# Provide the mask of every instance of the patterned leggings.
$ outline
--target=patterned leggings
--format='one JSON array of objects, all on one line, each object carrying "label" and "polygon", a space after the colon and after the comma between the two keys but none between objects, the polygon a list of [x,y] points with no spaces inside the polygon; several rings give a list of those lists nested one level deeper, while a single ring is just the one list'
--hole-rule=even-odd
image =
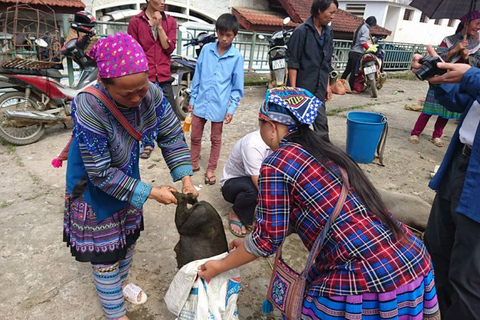
[{"label": "patterned leggings", "polygon": [[123,295],[122,287],[126,280],[134,251],[134,246],[130,246],[124,259],[111,264],[92,264],[94,279],[97,291],[106,319],[110,320],[117,319],[125,315],[126,313],[125,301]]}]

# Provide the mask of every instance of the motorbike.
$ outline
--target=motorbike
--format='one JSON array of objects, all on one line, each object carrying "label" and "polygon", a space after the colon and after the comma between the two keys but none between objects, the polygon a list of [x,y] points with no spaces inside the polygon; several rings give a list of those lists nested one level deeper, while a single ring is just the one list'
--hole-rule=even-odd
[{"label": "motorbike", "polygon": [[[81,68],[80,76],[76,84],[72,87],[65,85],[60,82],[62,75],[58,69],[23,69],[8,67],[0,67],[0,81],[3,87],[8,87],[14,90],[0,95],[0,139],[15,145],[27,145],[35,142],[42,138],[46,132],[47,127],[60,123],[66,124],[71,118],[71,103],[74,97],[85,87],[96,84],[98,71],[94,60],[86,56],[85,52],[95,34],[95,18],[89,13],[82,11],[75,14],[75,18],[71,23],[71,28],[76,31],[78,37],[70,40],[60,49],[61,55],[72,59]],[[46,44],[40,40],[35,42],[41,47]]]},{"label": "motorbike", "polygon": [[[171,73],[174,80],[172,83],[172,87],[176,104],[174,107],[174,111],[180,120],[184,120],[188,113],[188,109],[190,94],[190,87],[195,71],[197,60],[196,58],[180,55],[171,55]],[[196,56],[198,57],[204,44],[214,42],[217,38],[213,33],[201,32],[196,37],[192,37],[188,42],[183,45],[184,47],[191,46],[196,47]],[[183,26],[178,27],[182,33],[188,33],[187,29]]]},{"label": "motorbike", "polygon": [[[269,89],[276,87],[284,86],[287,84],[288,70],[288,52],[286,43],[287,38],[291,31],[286,30],[285,27],[290,21],[289,16],[283,20],[282,30],[276,31],[270,36],[267,36],[267,39],[269,47],[268,54],[270,74],[270,80],[268,85]],[[260,35],[258,37],[263,40],[266,36]]]},{"label": "motorbike", "polygon": [[373,46],[372,44],[372,49],[367,50],[361,57],[359,63],[359,69],[357,77],[356,76],[354,87],[359,84],[360,88],[359,92],[371,89],[371,95],[374,99],[378,97],[378,92],[383,86],[386,81],[387,77],[387,73],[383,71],[384,65],[385,52],[377,42],[375,38]]}]

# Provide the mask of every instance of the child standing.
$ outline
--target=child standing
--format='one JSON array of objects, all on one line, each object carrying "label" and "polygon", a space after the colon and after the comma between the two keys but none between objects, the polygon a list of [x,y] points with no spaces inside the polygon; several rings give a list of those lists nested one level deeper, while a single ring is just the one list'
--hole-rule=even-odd
[{"label": "child standing", "polygon": [[189,110],[192,114],[191,153],[193,171],[198,171],[202,137],[206,121],[211,121],[211,146],[209,159],[205,177],[205,185],[212,185],[216,183],[215,172],[220,154],[223,123],[227,124],[231,122],[244,92],[244,62],[242,54],[231,44],[238,32],[239,28],[238,20],[232,14],[223,14],[218,19],[215,26],[218,39],[217,43],[211,43],[204,46],[198,59],[196,69],[192,83]]}]

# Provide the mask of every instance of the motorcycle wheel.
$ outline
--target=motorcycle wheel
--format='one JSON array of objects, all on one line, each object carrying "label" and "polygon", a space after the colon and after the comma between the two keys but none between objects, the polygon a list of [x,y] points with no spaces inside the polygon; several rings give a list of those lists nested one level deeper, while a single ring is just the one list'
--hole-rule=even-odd
[{"label": "motorcycle wheel", "polygon": [[173,107],[174,112],[181,121],[183,121],[187,115],[188,113],[189,96],[187,92],[187,85],[182,83],[179,86],[179,88],[177,96],[175,100],[177,105]]},{"label": "motorcycle wheel", "polygon": [[17,122],[14,120],[7,120],[4,114],[5,111],[38,111],[39,109],[38,101],[34,96],[30,96],[27,101],[23,92],[10,92],[0,95],[0,139],[5,141],[14,145],[27,145],[36,142],[44,135],[46,130],[44,123],[26,123],[22,124]]},{"label": "motorcycle wheel", "polygon": [[367,85],[371,88],[372,94],[372,98],[377,98],[378,96],[378,90],[376,85],[376,81],[374,77],[373,79],[367,79]]}]

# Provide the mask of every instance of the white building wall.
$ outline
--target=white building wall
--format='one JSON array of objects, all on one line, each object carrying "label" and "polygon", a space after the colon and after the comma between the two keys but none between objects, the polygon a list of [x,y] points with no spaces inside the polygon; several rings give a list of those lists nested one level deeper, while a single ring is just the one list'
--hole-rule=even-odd
[{"label": "white building wall", "polygon": [[403,20],[403,16],[405,8],[402,8],[401,16],[396,29],[396,34],[394,40],[396,42],[403,42],[423,44],[430,44],[437,45],[447,36],[454,34],[459,21],[457,20],[452,27],[448,27],[448,19],[441,19],[440,25],[434,25],[435,20],[431,19],[426,23],[420,23],[421,11],[415,10],[412,21],[407,21]]},{"label": "white building wall", "polygon": [[[387,38],[388,41],[422,44],[431,44],[438,45],[443,38],[454,33],[459,22],[458,19],[452,27],[448,27],[448,19],[442,19],[439,25],[435,25],[434,20],[429,19],[428,23],[421,23],[420,19],[422,12],[408,5],[412,0],[375,0],[370,1],[356,0],[339,0],[339,8],[345,10],[347,3],[361,3],[366,5],[365,8],[364,18],[374,15],[377,19],[378,25],[392,31],[392,35]],[[403,20],[405,9],[414,10],[413,18],[409,21]]]},{"label": "white building wall", "polygon": [[[268,1],[248,0],[167,0],[165,3],[183,8],[184,14],[188,14],[189,11],[197,12],[213,19],[215,19],[222,14],[231,12],[231,7],[245,7],[257,9],[268,9]],[[105,8],[113,8],[124,5],[135,4],[135,9],[139,9],[146,4],[145,0],[83,0],[86,6],[86,10],[92,12],[92,13]]]}]

